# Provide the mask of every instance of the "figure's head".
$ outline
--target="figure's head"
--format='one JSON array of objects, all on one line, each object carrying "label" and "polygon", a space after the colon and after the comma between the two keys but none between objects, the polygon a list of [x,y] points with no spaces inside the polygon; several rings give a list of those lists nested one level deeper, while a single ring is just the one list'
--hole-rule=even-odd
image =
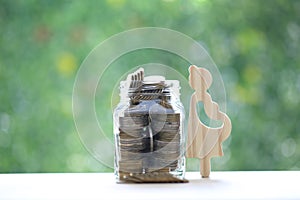
[{"label": "figure's head", "polygon": [[209,71],[204,68],[200,68],[194,65],[191,65],[189,68],[189,83],[191,87],[195,90],[206,90],[211,86],[212,82],[212,77]]}]

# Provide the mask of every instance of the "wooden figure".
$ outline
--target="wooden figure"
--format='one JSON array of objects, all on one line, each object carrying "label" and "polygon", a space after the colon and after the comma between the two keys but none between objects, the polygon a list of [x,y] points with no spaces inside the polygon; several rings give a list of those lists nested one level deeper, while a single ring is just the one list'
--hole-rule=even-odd
[{"label": "wooden figure", "polygon": [[[211,157],[222,156],[223,154],[222,146],[221,145],[223,141],[227,139],[230,134],[232,128],[230,119],[226,114],[219,110],[219,107],[217,103],[213,101],[210,95],[207,90],[211,85],[212,81],[212,77],[209,71],[203,68],[199,68],[193,64],[189,69],[190,76],[189,77],[189,84],[195,91],[191,96],[189,116],[188,127],[188,132],[187,147],[186,156],[189,158],[200,158],[200,172],[203,178],[208,178],[211,170],[210,161]],[[208,117],[213,120],[218,120],[223,122],[222,127],[214,128],[209,127],[202,123],[198,116],[197,111],[197,102],[203,102],[205,112]]]}]

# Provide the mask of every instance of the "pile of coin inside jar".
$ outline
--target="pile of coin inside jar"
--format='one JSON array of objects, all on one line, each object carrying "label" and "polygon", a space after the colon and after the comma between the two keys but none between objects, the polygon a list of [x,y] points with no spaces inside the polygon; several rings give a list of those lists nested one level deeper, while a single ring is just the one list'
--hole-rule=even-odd
[{"label": "pile of coin inside jar", "polygon": [[[139,70],[129,76],[127,84],[129,82],[126,92],[127,100],[122,107],[120,114],[120,109],[115,110],[115,126],[116,154],[115,166],[117,169],[118,176],[121,181],[146,182],[149,180],[153,182],[153,175],[157,179],[163,179],[180,165],[179,161],[182,154],[182,113],[178,112],[178,108],[172,103],[172,91],[170,85],[163,80],[148,81],[144,80],[144,74],[143,70]],[[173,176],[168,176],[165,179],[171,182],[178,180]]]}]

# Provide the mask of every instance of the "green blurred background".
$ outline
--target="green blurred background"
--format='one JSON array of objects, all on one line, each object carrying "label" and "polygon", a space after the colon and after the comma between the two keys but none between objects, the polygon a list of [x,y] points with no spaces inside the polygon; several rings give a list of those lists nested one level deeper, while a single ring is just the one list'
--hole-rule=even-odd
[{"label": "green blurred background", "polygon": [[[300,170],[300,149],[299,144],[300,120],[300,0],[212,0],[179,1],[167,0],[163,1],[115,0],[97,1],[1,0],[0,5],[0,154],[0,172],[91,172],[112,171],[93,158],[82,145],[76,131],[72,114],[72,92],[77,70],[90,51],[98,44],[114,34],[133,28],[149,26],[170,28],[181,32],[200,42],[207,50],[218,66],[223,78],[227,94],[227,111],[232,120],[233,126],[232,136],[224,143],[225,157],[213,159],[212,170]],[[123,58],[123,64],[134,66],[140,60],[147,59],[150,54],[162,63],[171,65],[177,60],[169,56],[161,56],[156,52],[146,51],[135,56],[129,55],[127,59]],[[188,160],[188,169],[192,170],[198,161]],[[105,131],[112,131],[112,124],[107,122]],[[187,71],[178,69],[184,76],[188,76]],[[112,96],[108,90],[107,96]],[[98,106],[100,112],[102,104]]]}]

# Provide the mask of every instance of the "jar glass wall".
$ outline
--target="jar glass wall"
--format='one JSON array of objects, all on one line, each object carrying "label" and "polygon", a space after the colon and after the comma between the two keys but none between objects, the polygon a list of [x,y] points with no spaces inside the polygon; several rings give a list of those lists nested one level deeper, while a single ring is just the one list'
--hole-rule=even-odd
[{"label": "jar glass wall", "polygon": [[185,151],[185,136],[183,131],[184,117],[185,117],[184,108],[180,100],[180,91],[179,81],[175,80],[165,80],[164,77],[145,77],[139,72],[137,76],[132,75],[132,77],[120,83],[120,102],[114,111],[115,158],[115,174],[118,181],[131,181],[138,177],[143,180],[141,177],[151,176],[155,174],[156,179],[163,179],[166,174],[180,178],[184,178],[185,168],[185,159],[184,155]]}]

